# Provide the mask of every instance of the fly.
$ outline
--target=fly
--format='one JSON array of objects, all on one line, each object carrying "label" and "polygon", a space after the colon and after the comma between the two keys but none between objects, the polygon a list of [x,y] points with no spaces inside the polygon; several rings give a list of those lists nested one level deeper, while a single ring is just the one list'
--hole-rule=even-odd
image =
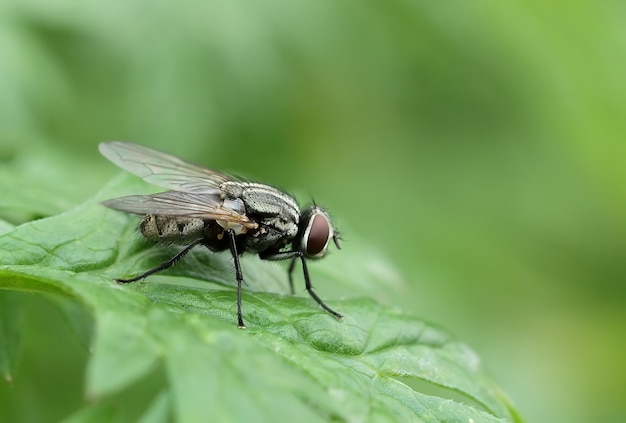
[{"label": "fly", "polygon": [[314,204],[302,209],[291,196],[271,186],[234,179],[222,173],[205,168],[174,156],[132,143],[113,141],[99,144],[99,149],[102,155],[121,168],[138,176],[150,183],[171,190],[151,195],[133,195],[103,201],[103,205],[116,210],[144,216],[139,226],[140,233],[149,241],[184,245],[183,249],[170,259],[157,266],[129,279],[115,279],[119,283],[131,283],[172,267],[195,247],[201,245],[214,252],[229,250],[235,265],[235,276],[237,283],[237,316],[239,328],[243,328],[241,288],[244,280],[238,256],[247,251],[257,253],[262,260],[290,260],[288,271],[291,292],[294,293],[292,274],[297,260],[301,260],[307,293],[327,312],[340,320],[342,315],[328,307],[313,290],[307,266],[307,259],[318,259],[324,257],[331,239],[339,249],[339,239],[328,214],[324,209]]}]

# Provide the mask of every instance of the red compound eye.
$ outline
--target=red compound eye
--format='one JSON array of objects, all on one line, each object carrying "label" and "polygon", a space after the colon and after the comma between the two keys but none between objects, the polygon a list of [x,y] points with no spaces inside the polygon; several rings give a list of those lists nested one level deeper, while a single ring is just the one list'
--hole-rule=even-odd
[{"label": "red compound eye", "polygon": [[330,239],[332,236],[332,231],[330,223],[327,217],[321,214],[315,214],[310,222],[306,240],[306,255],[313,257],[320,255],[323,255]]}]

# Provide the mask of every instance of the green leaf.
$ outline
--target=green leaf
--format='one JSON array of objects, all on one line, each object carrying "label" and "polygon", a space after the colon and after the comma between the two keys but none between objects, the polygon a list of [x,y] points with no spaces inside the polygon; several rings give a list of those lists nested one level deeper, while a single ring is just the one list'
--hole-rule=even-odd
[{"label": "green leaf", "polygon": [[170,402],[169,395],[165,392],[161,392],[153,401],[145,412],[138,421],[138,423],[166,423],[171,420],[169,418],[170,412]]},{"label": "green leaf", "polygon": [[90,348],[91,339],[93,335],[93,321],[92,317],[83,305],[70,298],[53,295],[50,295],[46,298],[55,305],[63,315],[65,321],[86,351]]},{"label": "green leaf", "polygon": [[158,347],[147,332],[148,324],[145,314],[136,310],[128,311],[121,309],[103,312],[96,317],[98,324],[98,335],[95,341],[93,357],[89,364],[87,378],[88,397],[95,398],[116,392],[144,376],[156,365],[158,357]]},{"label": "green leaf", "polygon": [[61,423],[107,423],[115,420],[116,414],[112,407],[105,405],[90,405],[92,406],[87,406],[79,410],[71,416],[64,419]]},{"label": "green leaf", "polygon": [[[98,167],[74,156],[63,153],[45,143],[32,142],[8,154],[10,159],[0,165],[0,190],[3,194],[0,198],[0,215],[10,222],[22,222],[42,217],[52,216],[78,204],[90,195],[96,188],[94,178],[77,178],[76,175],[98,175]],[[5,224],[0,219],[0,233],[6,232]],[[72,168],[72,173],[66,170]]]},{"label": "green leaf", "polygon": [[13,225],[9,223],[4,220],[0,219],[0,235],[5,233],[8,232],[14,228],[14,225]]},{"label": "green leaf", "polygon": [[19,353],[21,345],[25,313],[23,298],[20,294],[13,292],[0,290],[0,372],[7,382],[12,382],[17,365]]},{"label": "green leaf", "polygon": [[[454,339],[444,331],[404,312],[382,306],[371,298],[352,298],[335,302],[325,294],[325,284],[315,278],[325,273],[312,265],[312,276],[320,295],[345,316],[342,322],[327,314],[308,296],[289,296],[284,273],[254,257],[243,257],[246,291],[243,294],[243,311],[248,330],[240,330],[236,326],[236,296],[232,265],[227,254],[213,254],[199,248],[163,275],[130,285],[116,285],[111,279],[141,272],[172,256],[176,248],[153,248],[138,237],[135,230],[137,219],[102,207],[97,201],[133,192],[139,193],[146,188],[127,179],[116,180],[92,200],[62,214],[23,224],[0,237],[0,288],[58,295],[84,305],[93,316],[95,336],[91,343],[93,353],[87,368],[86,395],[95,404],[75,414],[69,421],[83,421],[91,417],[105,419],[110,411],[105,407],[97,406],[113,396],[118,402],[126,399],[121,393],[140,383],[160,369],[166,372],[161,392],[143,414],[144,419],[167,420],[171,412],[176,421],[519,421],[506,400],[480,367],[479,359],[467,346]],[[350,286],[351,273],[340,273],[342,260],[349,264],[345,268],[370,258],[361,251],[342,250],[333,265],[338,268],[319,279]],[[389,290],[389,285],[376,280],[380,275],[359,274],[360,283],[372,292]],[[1,350],[13,352],[13,338]],[[68,318],[80,318],[80,313],[66,312]],[[90,325],[77,332],[90,333]],[[275,292],[252,292],[252,289]]]}]

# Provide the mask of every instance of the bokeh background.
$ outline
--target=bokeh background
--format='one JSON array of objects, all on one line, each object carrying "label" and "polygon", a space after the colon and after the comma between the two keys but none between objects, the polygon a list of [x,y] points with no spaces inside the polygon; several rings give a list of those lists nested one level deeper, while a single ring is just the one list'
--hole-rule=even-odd
[{"label": "bokeh background", "polygon": [[[390,292],[387,301],[447,328],[475,349],[490,372],[530,422],[624,421],[626,417],[626,102],[626,3],[612,0],[446,2],[418,0],[355,1],[307,0],[217,0],[151,1],[3,0],[0,4],[0,161],[30,179],[52,206],[41,215],[63,210],[85,199],[118,171],[95,150],[100,140],[121,139],[153,146],[219,169],[231,170],[307,195],[328,206],[343,230],[345,249],[353,242],[369,243],[397,267],[407,283],[403,292]],[[56,377],[80,380],[75,374],[59,374],[36,363],[39,352],[69,335],[35,328],[27,341],[26,357],[12,389],[32,382],[21,401],[24,407],[47,392],[62,389]],[[35,313],[48,313],[38,305]]]}]

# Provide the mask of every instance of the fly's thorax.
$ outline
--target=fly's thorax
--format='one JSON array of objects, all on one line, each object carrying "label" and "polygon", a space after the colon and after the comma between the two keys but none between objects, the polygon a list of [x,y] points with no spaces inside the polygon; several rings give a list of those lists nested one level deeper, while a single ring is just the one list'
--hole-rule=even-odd
[{"label": "fly's thorax", "polygon": [[178,244],[185,244],[203,236],[204,232],[205,224],[204,220],[199,218],[191,218],[179,216],[169,216],[148,214],[143,219],[139,226],[139,230],[144,237],[151,241],[157,241]]},{"label": "fly's thorax", "polygon": [[256,183],[228,181],[220,185],[224,197],[228,199],[240,199],[244,204],[246,210],[246,214],[250,217],[260,216],[261,217],[269,217],[276,216],[289,223],[297,224],[300,217],[300,210],[295,200],[287,194],[277,189],[267,185]]},{"label": "fly's thorax", "polygon": [[258,228],[248,232],[244,243],[248,249],[260,252],[270,249],[277,250],[291,243],[298,233],[300,218],[300,209],[294,198],[279,190],[267,185],[257,183],[228,181],[220,185],[224,200],[241,200],[244,204],[246,216],[252,221],[258,224]]},{"label": "fly's thorax", "polygon": [[243,191],[244,183],[235,181],[228,181],[220,184],[220,189],[222,193],[222,198],[229,198],[233,199],[237,198],[241,198]]}]

